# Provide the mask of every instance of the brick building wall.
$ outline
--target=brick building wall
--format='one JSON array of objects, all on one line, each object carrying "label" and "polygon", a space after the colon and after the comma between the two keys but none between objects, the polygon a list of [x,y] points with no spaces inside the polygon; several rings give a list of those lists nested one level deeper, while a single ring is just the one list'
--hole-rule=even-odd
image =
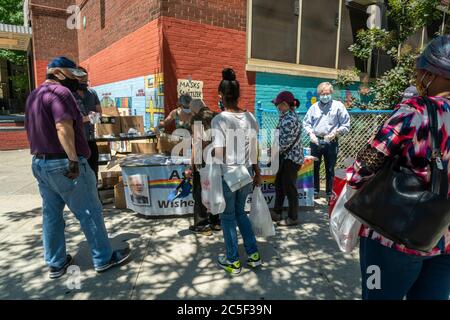
[{"label": "brick building wall", "polygon": [[250,110],[254,109],[255,83],[255,74],[245,72],[246,56],[246,28],[247,0],[230,0],[225,3],[219,0],[182,0],[176,1],[162,0],[161,11],[163,18],[163,37],[164,41],[163,60],[166,92],[165,96],[166,108],[170,111],[176,103],[177,97],[177,79],[187,79],[191,77],[195,80],[204,82],[203,94],[206,104],[213,109],[217,109],[218,99],[217,89],[221,79],[221,72],[224,67],[234,67],[242,88],[241,105]]},{"label": "brick building wall", "polygon": [[112,1],[102,0],[77,0],[77,5],[81,6],[81,17],[86,19],[86,27],[78,31],[78,39],[79,57],[80,61],[84,61],[138,30],[155,20],[160,16],[160,0],[116,0]]},{"label": "brick building wall", "polygon": [[[242,87],[241,105],[250,110],[254,109],[255,85],[255,73],[246,73],[246,16],[247,0],[230,0],[225,3],[218,0],[150,0],[146,1],[132,0],[73,0],[55,1],[35,0],[31,2],[63,8],[73,3],[81,7],[82,28],[75,32],[63,27],[50,29],[51,21],[61,26],[68,17],[61,12],[46,11],[42,8],[32,8],[34,36],[38,44],[35,50],[35,64],[37,83],[42,79],[49,59],[58,55],[65,55],[75,60],[88,69],[92,86],[99,86],[116,83],[162,73],[164,77],[164,98],[165,114],[169,113],[176,104],[178,79],[189,79],[204,81],[204,101],[213,109],[217,108],[218,99],[217,90],[221,77],[221,70],[226,67],[234,68]],[[44,47],[51,47],[56,37],[60,38],[66,49],[58,52],[59,46],[48,51],[44,51]],[[52,29],[66,29],[57,32]]]},{"label": "brick building wall", "polygon": [[78,62],[78,54],[77,31],[67,28],[67,19],[70,17],[66,10],[69,6],[75,4],[75,0],[30,0],[30,12],[33,31],[33,39],[32,37],[33,47],[35,84],[38,85],[45,80],[45,73],[48,62],[53,58],[57,56],[66,56]]},{"label": "brick building wall", "polygon": [[29,148],[29,144],[26,132],[23,128],[22,130],[0,130],[0,151],[12,150],[27,149]]},{"label": "brick building wall", "polygon": [[170,109],[175,105],[177,98],[177,79],[191,79],[204,82],[203,94],[206,104],[212,109],[217,109],[218,103],[218,87],[222,77],[222,70],[226,67],[232,67],[236,72],[238,80],[241,85],[241,106],[253,111],[254,107],[255,85],[255,74],[246,72],[245,68],[246,60],[246,35],[244,31],[230,29],[167,17],[163,17],[164,51],[164,70],[166,90],[166,106]]},{"label": "brick building wall", "polygon": [[160,60],[161,56],[160,47],[161,47],[160,20],[154,20],[135,31],[127,35],[89,58],[80,61],[80,65],[84,66],[88,70],[90,77],[91,85],[96,86],[108,83],[111,83],[132,78],[160,72],[161,68]]},{"label": "brick building wall", "polygon": [[254,90],[255,74],[245,72],[246,42],[246,1],[236,0],[228,1],[226,5],[220,0],[187,0],[173,1],[165,0],[133,1],[117,0],[113,1],[91,0],[77,0],[77,4],[82,6],[81,16],[86,18],[86,28],[78,31],[79,63],[88,69],[92,86],[99,86],[151,74],[164,73],[165,100],[166,114],[172,110],[177,100],[177,80],[189,78],[204,82],[204,99],[211,108],[217,108],[217,88],[221,78],[221,70],[225,67],[234,67],[242,86],[242,105],[252,111],[254,104]]}]

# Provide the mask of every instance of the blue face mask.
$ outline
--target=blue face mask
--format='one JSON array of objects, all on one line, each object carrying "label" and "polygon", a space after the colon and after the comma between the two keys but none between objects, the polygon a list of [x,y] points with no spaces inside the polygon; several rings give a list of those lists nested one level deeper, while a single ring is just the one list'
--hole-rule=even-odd
[{"label": "blue face mask", "polygon": [[332,101],[332,96],[330,95],[322,95],[320,96],[320,100],[323,104],[327,104]]}]

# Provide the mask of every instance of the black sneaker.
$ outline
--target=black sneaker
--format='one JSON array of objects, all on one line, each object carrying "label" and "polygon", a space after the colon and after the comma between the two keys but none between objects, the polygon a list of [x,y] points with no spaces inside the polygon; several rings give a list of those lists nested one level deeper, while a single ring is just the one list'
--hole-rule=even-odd
[{"label": "black sneaker", "polygon": [[66,261],[62,268],[58,268],[50,267],[49,274],[50,279],[57,279],[61,277],[66,273],[68,268],[71,264],[73,260],[72,256],[69,253],[66,258]]},{"label": "black sneaker", "polygon": [[282,215],[279,213],[275,211],[271,210],[270,212],[272,221],[274,222],[278,222],[282,220]]},{"label": "black sneaker", "polygon": [[299,221],[297,220],[292,220],[290,217],[279,222],[278,223],[277,225],[280,227],[286,227],[295,226],[299,224]]},{"label": "black sneaker", "polygon": [[98,273],[102,273],[112,268],[113,267],[118,266],[125,262],[129,259],[130,255],[130,250],[131,249],[127,248],[126,249],[122,249],[114,251],[111,258],[110,262],[106,265],[102,267],[96,268],[95,269]]},{"label": "black sneaker", "polygon": [[207,236],[211,236],[213,235],[211,227],[208,225],[205,225],[201,226],[191,226],[190,225],[189,230],[195,233]]}]

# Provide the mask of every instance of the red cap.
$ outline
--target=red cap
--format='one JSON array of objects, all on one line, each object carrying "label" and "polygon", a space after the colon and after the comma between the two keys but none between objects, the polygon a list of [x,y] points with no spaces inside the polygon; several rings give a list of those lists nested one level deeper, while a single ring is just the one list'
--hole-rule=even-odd
[{"label": "red cap", "polygon": [[276,106],[282,103],[282,102],[286,102],[289,106],[295,106],[296,102],[296,100],[294,96],[291,92],[287,91],[283,91],[285,92],[281,92],[277,97],[277,98],[272,101]]}]

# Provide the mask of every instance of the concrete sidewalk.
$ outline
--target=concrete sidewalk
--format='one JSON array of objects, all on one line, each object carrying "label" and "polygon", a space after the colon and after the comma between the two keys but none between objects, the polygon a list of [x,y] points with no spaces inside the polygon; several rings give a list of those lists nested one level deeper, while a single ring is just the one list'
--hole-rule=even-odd
[{"label": "concrete sidewalk", "polygon": [[[217,255],[225,251],[220,232],[211,237],[197,236],[188,231],[189,218],[146,220],[137,216],[132,212],[105,207],[105,219],[114,247],[119,248],[128,245],[132,248],[132,260],[124,266],[99,275],[94,272],[87,243],[73,214],[67,211],[67,249],[75,258],[74,264],[80,267],[80,289],[72,289],[78,277],[69,274],[58,280],[48,280],[48,271],[44,263],[41,236],[41,199],[30,168],[31,158],[28,151],[0,152],[0,262],[0,299],[227,299],[360,299],[360,274],[357,254],[343,255],[329,235],[325,202],[319,202],[314,210],[301,210],[302,225],[292,229],[277,229],[277,236],[266,240],[260,239],[259,244],[264,260],[264,266],[256,271],[244,269],[241,275],[232,277],[217,268],[215,261]],[[243,258],[244,253],[242,242],[240,248]]]}]

